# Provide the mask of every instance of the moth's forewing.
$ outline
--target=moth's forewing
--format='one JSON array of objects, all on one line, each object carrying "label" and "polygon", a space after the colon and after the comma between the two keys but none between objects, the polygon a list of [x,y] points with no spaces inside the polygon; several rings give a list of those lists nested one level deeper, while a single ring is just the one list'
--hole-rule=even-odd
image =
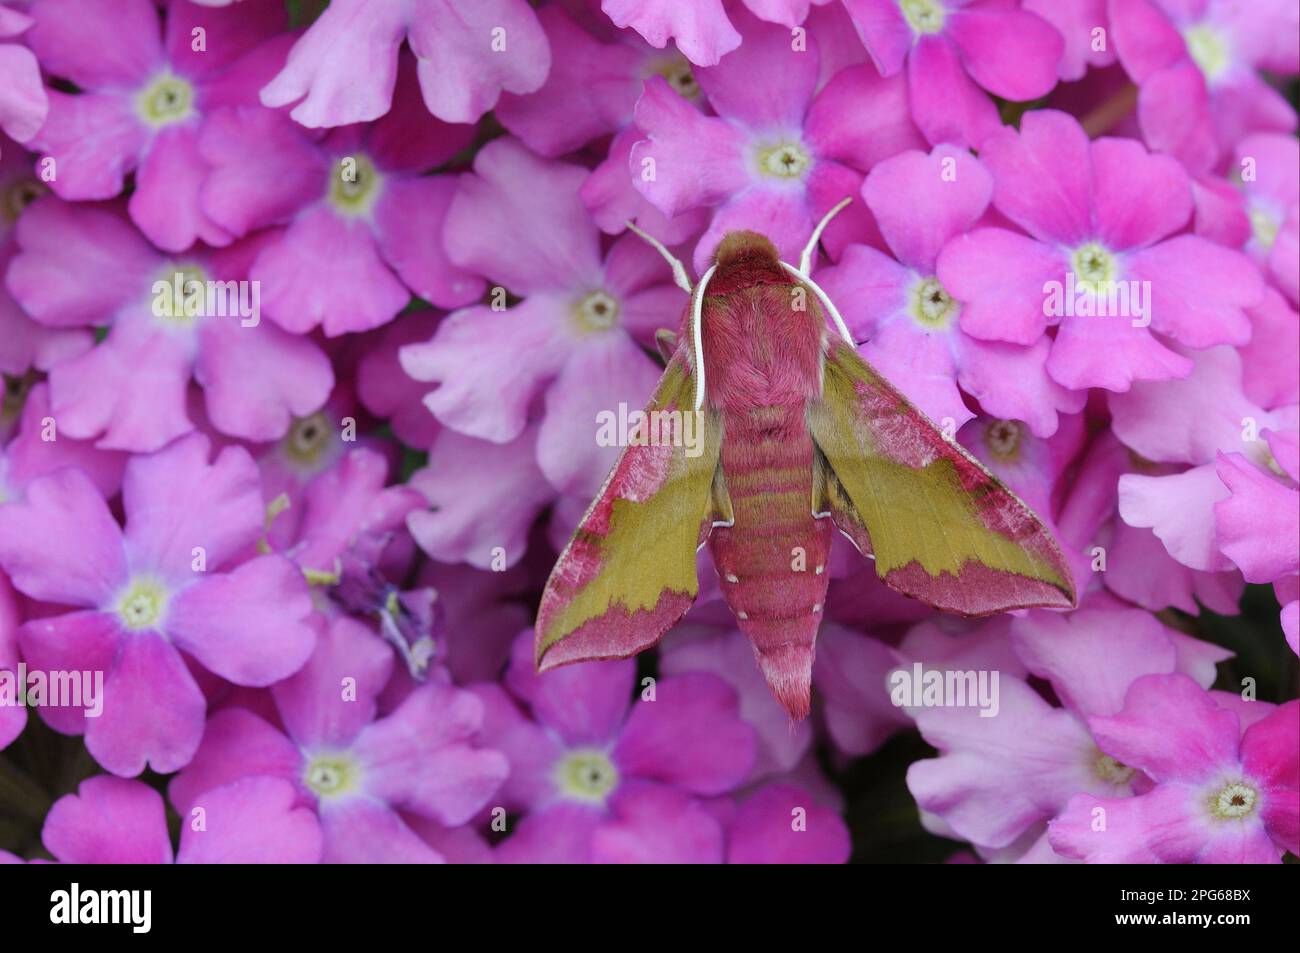
[{"label": "moth's forewing", "polygon": [[[694,419],[698,444],[689,447],[687,439],[626,447],[553,570],[541,600],[536,627],[536,660],[540,671],[574,661],[628,657],[652,645],[687,611],[697,595],[696,552],[712,525],[715,510],[713,485],[719,457],[720,427],[715,415],[704,409]],[[673,422],[672,412],[694,414],[694,381],[684,347],[674,354],[646,411],[671,413],[655,420]]]},{"label": "moth's forewing", "polygon": [[942,433],[845,342],[834,338],[827,344],[822,398],[810,405],[809,422],[826,471],[817,476],[820,497],[813,504],[826,507],[838,527],[862,548],[869,544],[879,576],[889,587],[949,612],[973,616],[1026,607],[1073,607],[1076,593],[1069,567],[1050,531],[1034,513],[982,465]]}]

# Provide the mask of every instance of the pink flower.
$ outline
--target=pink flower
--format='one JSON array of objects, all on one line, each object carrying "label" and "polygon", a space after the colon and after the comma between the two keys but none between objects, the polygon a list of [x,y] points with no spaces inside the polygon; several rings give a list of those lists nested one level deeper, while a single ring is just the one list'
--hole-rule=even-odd
[{"label": "pink flower", "polygon": [[265,234],[217,251],[201,248],[170,258],[159,253],[112,207],[69,204],[48,196],[31,205],[16,229],[18,250],[6,275],[10,293],[43,326],[62,329],[111,324],[106,340],[83,354],[58,363],[51,371],[51,400],[61,431],[80,439],[98,438],[99,447],[149,453],[195,428],[185,403],[191,378],[203,387],[207,415],[218,431],[252,440],[275,440],[288,430],[292,417],[310,414],[322,406],[334,382],[330,364],[315,342],[289,334],[254,313],[256,286],[246,282],[250,260],[269,236]]},{"label": "pink flower", "polygon": [[844,0],[859,33],[882,76],[893,77],[905,68],[913,118],[930,142],[977,147],[1000,126],[997,109],[985,90],[1004,99],[1023,102],[1046,95],[1056,83],[1064,46],[1060,33],[1037,15],[994,0]]},{"label": "pink flower", "polygon": [[970,153],[950,146],[938,146],[928,155],[912,150],[878,163],[867,176],[861,191],[894,258],[866,245],[848,246],[838,266],[820,273],[818,280],[840,309],[855,337],[865,341],[859,352],[896,385],[934,422],[947,422],[951,432],[975,416],[963,400],[961,390],[971,395],[988,414],[1027,421],[1035,433],[1046,438],[1056,430],[1059,412],[1074,413],[1082,409],[1086,395],[1071,392],[1051,379],[1043,369],[1051,344],[1043,337],[1028,346],[980,340],[963,333],[959,319],[963,307],[936,278],[936,262],[945,244],[964,233],[984,215],[993,191],[992,177]]},{"label": "pink flower", "polygon": [[523,709],[498,685],[485,685],[474,688],[487,707],[484,737],[510,757],[512,771],[500,794],[506,808],[528,812],[497,853],[506,862],[722,862],[725,846],[723,827],[701,799],[729,792],[747,777],[754,762],[756,742],[753,728],[740,718],[736,693],[714,674],[697,673],[661,678],[643,699],[630,705],[636,666],[630,661],[583,663],[536,676],[532,661],[532,632],[520,635],[506,680]]},{"label": "pink flower", "polygon": [[[4,572],[0,570],[0,672],[16,673],[19,660],[17,630],[23,619],[22,610],[8,577]],[[16,704],[16,699],[6,699],[4,704],[0,704],[0,750],[4,749],[21,734],[27,722],[27,706]]]},{"label": "pink flower", "polygon": [[1244,256],[1193,235],[1178,234],[1193,213],[1190,179],[1174,159],[1150,154],[1132,140],[1102,139],[1090,143],[1074,118],[1053,110],[1027,112],[1018,133],[1008,127],[986,138],[980,157],[994,175],[993,207],[1029,234],[994,227],[979,228],[946,245],[938,260],[938,277],[946,290],[964,303],[960,319],[963,331],[981,339],[1033,345],[1051,324],[1060,324],[1045,366],[1050,377],[1070,389],[1097,387],[1123,392],[1136,380],[1169,380],[1187,376],[1192,361],[1161,343],[1156,333],[1193,348],[1247,341],[1251,324],[1243,309],[1257,305],[1263,290],[1259,273]]},{"label": "pink flower", "polygon": [[417,58],[421,91],[429,112],[445,122],[473,123],[496,104],[500,92],[527,93],[538,89],[545,80],[552,60],[546,36],[526,0],[479,0],[469,5],[450,0],[334,0],[294,45],[282,70],[261,90],[262,103],[274,107],[294,105],[291,116],[308,127],[337,126],[377,119],[388,110],[395,80],[399,47],[405,41]]},{"label": "pink flower", "polygon": [[1154,151],[1171,153],[1195,173],[1208,170],[1250,131],[1288,132],[1296,128],[1296,114],[1284,97],[1257,74],[1260,67],[1293,75],[1300,70],[1300,49],[1290,35],[1299,27],[1294,4],[1283,0],[1270,0],[1244,5],[1226,0],[1199,0],[1193,4],[1174,0],[1108,0],[1111,28],[1119,60],[1130,77],[1139,85],[1138,115],[1144,138]]},{"label": "pink flower", "polygon": [[[654,48],[663,49],[671,38],[693,64],[712,67],[724,56],[740,46],[742,38],[727,16],[722,0],[694,0],[689,5],[673,0],[602,0],[601,9],[617,27],[632,27]],[[810,3],[824,4],[830,0],[742,0],[749,11],[764,20],[787,27],[797,27],[808,15]]]},{"label": "pink flower", "polygon": [[188,767],[172,781],[168,794],[183,816],[204,803],[214,790],[243,778],[281,778],[294,788],[296,804],[310,808],[318,815],[324,836],[324,863],[440,863],[444,857],[422,840],[401,817],[404,812],[454,827],[462,825],[486,805],[509,770],[502,754],[475,745],[484,706],[471,693],[433,681],[411,693],[393,713],[376,720],[376,700],[391,672],[393,655],[377,636],[355,620],[339,618],[329,622],[317,615],[314,624],[320,633],[319,647],[301,672],[270,688],[281,728],[243,707],[228,707],[210,717],[201,747]]},{"label": "pink flower", "polygon": [[473,141],[472,127],[450,126],[430,118],[419,104],[414,62],[404,57],[391,112],[369,126],[347,126],[325,135],[308,133],[285,116],[256,107],[220,110],[209,119],[198,147],[212,169],[200,192],[202,207],[211,218],[236,237],[272,223],[288,225],[281,237],[265,243],[250,268],[250,278],[261,283],[267,316],[289,331],[301,334],[321,325],[329,336],[373,328],[390,320],[407,304],[412,293],[445,308],[463,305],[480,298],[484,284],[447,261],[439,235],[457,181],[452,176],[424,176],[425,171],[444,164]]},{"label": "pink flower", "polygon": [[[727,231],[750,228],[769,236],[787,261],[796,261],[816,222],[835,204],[858,193],[864,172],[880,159],[923,144],[908,115],[902,79],[882,79],[869,65],[844,69],[818,93],[819,59],[816,43],[808,36],[806,46],[793,44],[788,30],[746,19],[746,43],[717,66],[699,70],[696,77],[718,116],[704,116],[659,77],[651,78],[636,106],[635,121],[646,137],[632,148],[629,164],[635,187],[669,219],[701,206],[716,208],[709,228],[694,249],[694,265],[702,274],[719,240]],[[853,233],[871,230],[864,212],[851,206],[832,223],[825,236],[829,248],[836,253]]]},{"label": "pink flower", "polygon": [[[18,142],[26,142],[34,136],[44,122],[48,111],[48,98],[41,80],[39,64],[33,53],[18,42],[0,42],[0,131]],[[30,27],[32,21],[27,15],[0,4],[0,40],[15,40]]]},{"label": "pink flower", "polygon": [[58,862],[76,864],[227,863],[236,864],[317,863],[321,855],[322,836],[319,823],[310,811],[294,804],[294,788],[279,779],[265,777],[247,778],[210,791],[182,821],[179,850],[173,852],[163,800],[157,792],[142,782],[98,775],[81,783],[76,794],[65,795],[52,806],[42,829],[42,843]]},{"label": "pink flower", "polygon": [[1290,300],[1293,306],[1300,301],[1300,146],[1293,135],[1259,134],[1247,137],[1236,144],[1234,174],[1245,198],[1245,210],[1252,229],[1245,249]]},{"label": "pink flower", "polygon": [[118,451],[100,450],[89,442],[58,435],[58,421],[51,415],[48,383],[42,382],[31,387],[23,404],[18,431],[5,447],[0,447],[0,504],[24,499],[26,486],[33,480],[67,467],[75,467],[81,470],[105,499],[115,496],[120,488],[128,454]]},{"label": "pink flower", "polygon": [[743,800],[731,814],[728,826],[726,862],[733,864],[840,864],[847,861],[850,853],[849,833],[839,813],[819,803],[806,790],[787,783],[774,783],[763,786]]},{"label": "pink flower", "polygon": [[128,524],[122,531],[94,485],[79,469],[65,468],[29,483],[24,501],[0,505],[0,562],[17,589],[33,599],[75,608],[70,612],[30,620],[18,631],[22,653],[30,667],[48,671],[103,672],[103,712],[90,718],[80,708],[44,707],[41,716],[63,733],[84,733],[88,750],[105,769],[122,776],[138,775],[147,764],[160,773],[178,770],[191,760],[203,732],[205,700],[186,664],[186,657],[234,684],[264,686],[284,678],[299,669],[312,651],[316,636],[305,621],[312,604],[298,568],[280,556],[264,556],[238,563],[233,560],[261,534],[263,509],[256,466],[245,450],[228,447],[210,464],[208,439],[194,434],[155,454],[134,457],[127,466],[122,496]]},{"label": "pink flower", "polygon": [[1014,650],[1031,672],[1049,681],[1066,707],[1053,707],[1024,680],[1003,672],[998,681],[996,714],[983,718],[979,706],[923,706],[910,710],[924,738],[941,752],[939,758],[916,761],[908,771],[908,785],[922,810],[935,814],[956,834],[984,847],[1005,848],[1027,832],[1037,838],[1036,827],[1059,812],[1076,792],[1122,798],[1132,790],[1135,770],[1099,751],[1085,720],[1091,715],[1117,712],[1128,685],[1144,674],[1179,671],[1195,665],[1207,684],[1214,676],[1212,665],[1206,673],[1197,653],[1181,653],[1171,633],[1147,612],[1119,606],[1104,597],[1066,616],[1038,610],[1012,623]]},{"label": "pink flower", "polygon": [[1069,81],[1082,79],[1088,69],[1103,69],[1113,64],[1116,58],[1113,46],[1107,42],[1108,36],[1107,0],[1022,0],[1021,5],[1024,11],[1035,14],[1055,27],[1064,41],[1063,53],[1058,68],[1060,79]]},{"label": "pink flower", "polygon": [[[1220,346],[1198,353],[1192,375],[1180,381],[1135,384],[1130,392],[1110,397],[1115,435],[1146,460],[1190,465],[1190,469],[1166,475],[1125,474],[1118,482],[1119,512],[1128,525],[1151,529],[1177,561],[1193,569],[1218,572],[1233,567],[1233,561],[1221,550],[1216,530],[1217,503],[1229,496],[1224,481],[1216,471],[1216,461],[1225,452],[1233,456],[1218,465],[1246,480],[1255,471],[1264,484],[1256,484],[1273,503],[1272,486],[1282,501],[1295,497],[1294,479],[1288,489],[1285,472],[1280,472],[1271,448],[1273,442],[1296,439],[1297,407],[1267,411],[1252,404],[1242,392],[1242,366],[1237,351]],[[1286,519],[1285,508],[1278,518]]]},{"label": "pink flower", "polygon": [[1080,792],[1049,828],[1054,850],[1090,862],[1127,863],[1278,863],[1283,852],[1300,853],[1300,770],[1298,766],[1300,703],[1290,701],[1241,733],[1239,716],[1218,706],[1193,680],[1179,673],[1139,678],[1127,691],[1123,709],[1113,716],[1090,717],[1089,724],[1101,748],[1114,759],[1144,772],[1155,784],[1146,794],[1122,801]]},{"label": "pink flower", "polygon": [[[576,193],[588,173],[575,166],[538,159],[512,139],[490,142],[476,156],[474,176],[463,179],[448,211],[444,235],[449,256],[457,264],[506,287],[493,289],[499,306],[474,306],[447,315],[428,344],[407,345],[401,351],[402,366],[414,379],[440,383],[424,400],[443,425],[475,438],[506,444],[523,434],[535,399],[543,399],[536,463],[556,490],[593,495],[614,461],[618,448],[599,446],[595,438],[597,414],[620,406],[643,407],[662,372],[636,341],[650,341],[658,327],[676,327],[685,300],[656,253],[635,236],[624,236],[602,257],[598,234]],[[525,300],[505,311],[505,288]]]},{"label": "pink flower", "polygon": [[[278,3],[260,0],[229,10],[204,9],[182,0],[167,7],[165,35],[155,5],[148,0],[109,0],[88,6],[76,0],[36,0],[30,11],[34,23],[26,38],[48,73],[74,82],[81,92],[75,95],[51,89],[49,117],[31,145],[53,159],[58,173],[49,183],[56,193],[67,199],[109,199],[122,192],[126,174],[135,172],[135,189],[127,204],[132,219],[155,245],[172,252],[185,250],[198,239],[214,246],[227,244],[232,236],[200,209],[198,193],[207,169],[198,151],[198,138],[209,114],[216,106],[255,101],[256,90],[283,58],[285,43],[270,39],[284,26],[284,8]],[[105,56],[104,37],[114,37],[113,56]]]},{"label": "pink flower", "polygon": [[[5,287],[0,283],[0,373],[18,376],[33,367],[45,371],[60,361],[82,353],[94,344],[92,332],[82,329],[47,328],[31,320]],[[29,204],[48,190],[32,172],[30,160],[24,151],[0,137],[0,273],[5,271],[17,250],[14,224]]]}]

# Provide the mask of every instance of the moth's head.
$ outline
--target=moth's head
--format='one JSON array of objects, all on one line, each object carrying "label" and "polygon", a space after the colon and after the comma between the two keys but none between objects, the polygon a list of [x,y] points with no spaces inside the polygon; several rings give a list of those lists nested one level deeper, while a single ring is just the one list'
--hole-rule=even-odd
[{"label": "moth's head", "polygon": [[760,233],[748,230],[728,232],[720,242],[714,254],[714,260],[720,272],[737,267],[753,267],[776,266],[779,260],[779,253],[770,240]]}]

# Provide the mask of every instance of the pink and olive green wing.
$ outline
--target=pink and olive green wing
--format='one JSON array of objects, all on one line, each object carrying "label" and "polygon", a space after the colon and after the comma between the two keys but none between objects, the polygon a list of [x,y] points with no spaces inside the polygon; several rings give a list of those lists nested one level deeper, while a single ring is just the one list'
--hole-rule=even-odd
[{"label": "pink and olive green wing", "polygon": [[670,361],[647,411],[671,412],[659,422],[683,421],[682,435],[686,436],[685,415],[693,415],[696,447],[684,439],[626,447],[554,568],[542,597],[536,625],[536,658],[539,671],[574,661],[627,657],[653,645],[687,611],[697,595],[696,554],[716,518],[725,520],[728,507],[718,471],[720,422],[708,409],[694,414],[694,382],[682,349]]},{"label": "pink and olive green wing", "polygon": [[822,466],[815,483],[814,506],[829,511],[834,522],[865,553],[874,555],[878,575],[890,588],[947,611],[974,616],[1025,607],[1072,607],[1076,594],[1068,565],[1048,528],[1017,496],[911,405],[902,394],[843,341],[834,339],[827,344],[822,399],[810,408],[810,426]]}]

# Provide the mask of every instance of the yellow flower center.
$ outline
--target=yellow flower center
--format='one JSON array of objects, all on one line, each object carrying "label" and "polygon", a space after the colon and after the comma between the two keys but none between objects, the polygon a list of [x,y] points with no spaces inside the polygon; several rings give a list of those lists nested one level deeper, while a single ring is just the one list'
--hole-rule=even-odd
[{"label": "yellow flower center", "polygon": [[555,781],[562,795],[570,799],[592,803],[603,803],[619,782],[618,770],[605,752],[595,749],[579,749],[570,752],[556,765]]},{"label": "yellow flower center", "polygon": [[899,6],[907,22],[913,31],[918,34],[933,34],[942,30],[945,19],[945,12],[941,3],[936,0],[899,0]]},{"label": "yellow flower center", "polygon": [[333,427],[323,410],[312,415],[295,420],[283,440],[283,446],[286,453],[292,460],[304,464],[312,464],[317,462],[333,436]]},{"label": "yellow flower center", "polygon": [[927,278],[917,283],[913,290],[909,312],[914,320],[923,327],[930,329],[943,329],[948,327],[958,312],[958,305],[935,278]]},{"label": "yellow flower center", "polygon": [[1255,789],[1241,782],[1230,782],[1211,794],[1209,798],[1210,813],[1219,820],[1239,820],[1253,813],[1257,805],[1258,795]]},{"label": "yellow flower center", "polygon": [[984,435],[986,444],[990,452],[996,457],[1003,460],[1010,460],[1016,458],[1022,440],[1023,430],[1021,423],[1014,420],[999,419],[994,421],[987,427]]},{"label": "yellow flower center", "polygon": [[158,77],[140,92],[137,102],[137,113],[147,124],[158,127],[182,121],[194,114],[194,88],[188,81],[170,74],[164,74]]},{"label": "yellow flower center", "polygon": [[588,294],[578,301],[574,308],[574,319],[581,330],[590,332],[607,330],[615,325],[619,312],[619,304],[616,298],[601,289]]},{"label": "yellow flower center", "polygon": [[804,177],[812,162],[812,157],[802,144],[795,142],[783,142],[777,144],[759,148],[757,155],[757,163],[760,173],[766,176],[785,179],[796,179]]},{"label": "yellow flower center", "polygon": [[652,68],[652,73],[662,76],[675,91],[685,99],[694,100],[698,98],[701,91],[689,61],[683,56],[678,55],[658,61]]},{"label": "yellow flower center", "polygon": [[38,180],[29,176],[12,181],[0,194],[0,217],[9,224],[16,222],[21,213],[37,198],[47,193],[48,189]]},{"label": "yellow flower center", "polygon": [[1253,206],[1248,213],[1254,239],[1261,249],[1270,250],[1274,244],[1280,229],[1280,223],[1275,215],[1265,209]]},{"label": "yellow flower center", "polygon": [[1188,29],[1183,33],[1189,55],[1209,82],[1213,82],[1224,74],[1231,64],[1231,51],[1227,40],[1224,35],[1208,25],[1200,24]]},{"label": "yellow flower center", "polygon": [[1116,263],[1110,252],[1098,243],[1088,242],[1073,251],[1071,261],[1078,286],[1096,292],[1101,287],[1115,279]]},{"label": "yellow flower center", "polygon": [[169,596],[167,589],[158,579],[150,576],[142,576],[133,580],[116,602],[116,611],[122,626],[131,631],[138,631],[156,629],[161,622],[166,608]]},{"label": "yellow flower center", "polygon": [[152,309],[154,316],[164,323],[189,327],[205,314],[207,277],[202,267],[192,262],[171,265],[158,275],[154,287]]},{"label": "yellow flower center", "polygon": [[359,784],[360,771],[355,761],[345,754],[337,753],[321,753],[308,758],[303,777],[304,784],[321,799],[340,796],[355,791]]},{"label": "yellow flower center", "polygon": [[1116,785],[1127,784],[1135,774],[1135,769],[1129,767],[1110,756],[1098,751],[1094,765],[1094,773],[1100,780]]},{"label": "yellow flower center", "polygon": [[361,216],[369,213],[382,191],[383,177],[370,159],[362,155],[341,158],[331,178],[328,196],[329,201],[340,214],[351,216]]}]

